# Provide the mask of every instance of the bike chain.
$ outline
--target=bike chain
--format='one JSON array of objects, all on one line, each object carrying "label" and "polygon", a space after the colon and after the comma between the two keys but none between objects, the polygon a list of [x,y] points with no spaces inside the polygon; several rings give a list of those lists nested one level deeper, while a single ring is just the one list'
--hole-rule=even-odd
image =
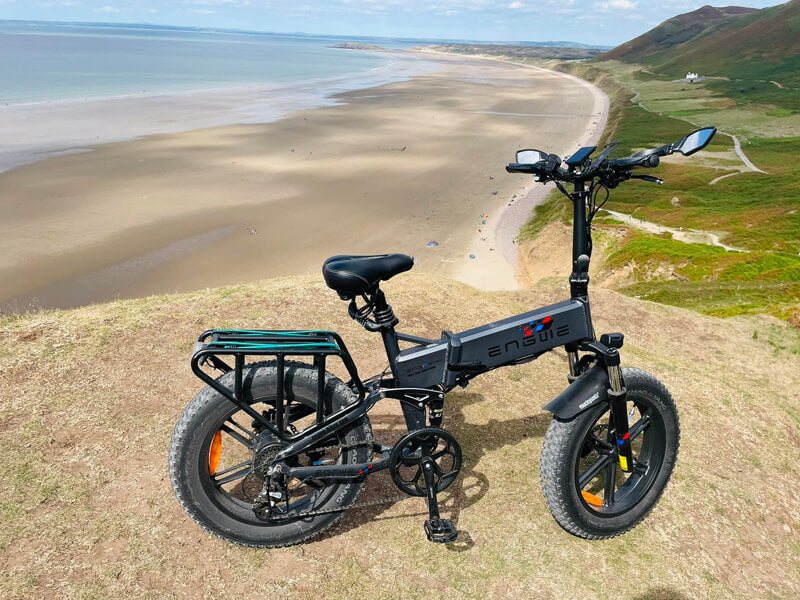
[{"label": "bike chain", "polygon": [[[412,497],[406,494],[402,494],[397,496],[358,503],[354,503],[348,506],[293,513],[288,513],[280,515],[271,515],[269,521],[283,521],[341,512],[356,508],[361,508],[397,502]],[[313,451],[318,452],[324,452],[335,449],[345,450],[368,445],[380,444],[391,440],[382,440],[373,438],[365,441],[352,444],[335,445],[321,448],[314,448]]]}]

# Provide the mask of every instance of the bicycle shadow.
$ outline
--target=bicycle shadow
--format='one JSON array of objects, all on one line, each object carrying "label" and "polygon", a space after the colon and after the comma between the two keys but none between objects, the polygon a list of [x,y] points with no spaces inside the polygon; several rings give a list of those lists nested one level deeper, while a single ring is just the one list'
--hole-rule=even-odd
[{"label": "bicycle shadow", "polygon": [[[441,516],[450,518],[457,525],[458,519],[463,510],[479,502],[489,490],[489,481],[485,474],[475,468],[485,454],[503,447],[519,443],[531,437],[542,437],[551,420],[551,414],[543,412],[528,416],[504,420],[492,419],[485,423],[468,423],[465,417],[465,408],[484,401],[484,395],[475,393],[461,392],[447,395],[443,427],[454,435],[461,443],[463,458],[461,473],[454,483],[439,497]],[[399,514],[385,514],[399,501],[393,501],[350,509],[336,527],[320,536],[319,540],[337,536],[371,521],[389,520],[416,516],[423,520],[428,518],[427,506],[424,498],[408,497],[409,509]],[[382,498],[396,496],[401,492],[394,484],[387,470],[369,477],[366,487],[359,498],[357,504],[377,502]],[[373,435],[378,441],[390,436],[396,440],[406,432],[405,422],[398,409],[397,414],[378,413],[373,419]],[[446,545],[452,551],[467,551],[474,545],[467,531],[460,530],[457,542]]]}]

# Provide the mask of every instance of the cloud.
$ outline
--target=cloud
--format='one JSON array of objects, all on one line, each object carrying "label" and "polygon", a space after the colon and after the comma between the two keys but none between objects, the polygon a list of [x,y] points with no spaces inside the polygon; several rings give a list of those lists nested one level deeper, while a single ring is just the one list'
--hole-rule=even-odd
[{"label": "cloud", "polygon": [[632,10],[636,8],[639,2],[635,0],[606,0],[601,2],[595,2],[594,7],[604,11],[611,10]]},{"label": "cloud", "polygon": [[117,8],[112,6],[107,5],[99,7],[96,11],[96,12],[107,13],[105,14],[117,13],[121,11]]},{"label": "cloud", "polygon": [[[81,4],[81,1],[61,0],[55,1],[37,2],[37,6],[45,8],[60,7],[71,7],[76,6]],[[10,3],[13,4],[14,0],[9,1],[11,2],[5,2],[6,4]]]},{"label": "cloud", "polygon": [[512,1],[508,6],[509,9],[520,9],[524,7],[523,3],[519,1]]},{"label": "cloud", "polygon": [[[183,0],[183,4],[186,5],[208,7],[246,7],[250,5],[250,0]],[[195,13],[199,11],[191,11]]]}]

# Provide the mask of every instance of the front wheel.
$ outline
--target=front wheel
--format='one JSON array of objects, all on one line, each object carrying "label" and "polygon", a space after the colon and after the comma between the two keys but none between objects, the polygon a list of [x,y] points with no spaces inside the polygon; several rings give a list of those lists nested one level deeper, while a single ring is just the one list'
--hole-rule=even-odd
[{"label": "front wheel", "polygon": [[569,420],[553,419],[545,435],[540,466],[541,485],[547,503],[556,521],[568,532],[587,539],[601,539],[617,536],[635,527],[652,509],[660,497],[670,477],[676,460],[679,444],[679,420],[673,400],[664,385],[652,375],[639,369],[623,368],[623,376],[627,392],[627,405],[635,467],[631,473],[624,473],[618,466],[614,431],[608,404],[603,403]]}]

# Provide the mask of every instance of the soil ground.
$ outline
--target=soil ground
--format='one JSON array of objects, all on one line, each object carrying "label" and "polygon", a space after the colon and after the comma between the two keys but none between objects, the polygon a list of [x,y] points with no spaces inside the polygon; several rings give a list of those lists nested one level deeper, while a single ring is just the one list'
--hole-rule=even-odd
[{"label": "soil ground", "polygon": [[[678,308],[650,303],[602,289],[591,291],[598,332],[622,330],[626,335],[623,362],[650,370],[665,382],[678,404],[682,427],[682,443],[675,474],[656,510],[635,530],[615,540],[588,542],[565,533],[550,516],[538,483],[539,452],[551,416],[539,407],[567,385],[564,352],[553,352],[530,364],[498,370],[447,396],[444,425],[458,438],[465,454],[464,472],[444,498],[444,515],[455,520],[462,533],[457,545],[430,545],[423,536],[424,503],[418,498],[351,512],[323,537],[302,546],[273,551],[238,548],[207,535],[182,512],[171,491],[165,464],[172,427],[191,396],[203,387],[188,369],[192,343],[199,331],[214,326],[265,327],[331,327],[344,335],[364,376],[384,368],[380,341],[346,318],[345,305],[316,277],[293,277],[244,286],[3,318],[0,328],[8,348],[0,359],[0,518],[0,596],[7,598],[424,598],[446,594],[452,598],[797,598],[800,594],[800,402],[800,343],[796,329],[764,315],[719,319]],[[406,332],[437,337],[442,329],[461,330],[564,298],[567,292],[564,279],[542,279],[530,290],[490,293],[428,275],[404,273],[384,286]],[[377,436],[398,425],[397,407],[379,405],[371,415]],[[398,493],[384,472],[368,480],[364,501]]]}]

